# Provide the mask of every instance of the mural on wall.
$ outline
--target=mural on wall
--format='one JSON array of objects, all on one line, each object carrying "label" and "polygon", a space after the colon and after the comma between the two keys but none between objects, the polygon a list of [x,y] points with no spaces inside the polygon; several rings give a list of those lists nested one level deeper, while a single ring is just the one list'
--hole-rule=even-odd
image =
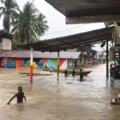
[{"label": "mural on wall", "polygon": [[[26,58],[6,58],[8,59],[4,58],[1,58],[0,61],[0,67],[5,68],[17,68],[26,67],[30,67],[30,59]],[[58,65],[57,60],[58,59],[41,59],[35,58],[33,61],[33,68],[50,68],[51,67],[56,70],[57,68],[57,63]],[[65,69],[63,68],[68,66],[64,65],[66,63],[66,59],[60,59],[60,64],[59,62],[60,69],[62,68]]]}]

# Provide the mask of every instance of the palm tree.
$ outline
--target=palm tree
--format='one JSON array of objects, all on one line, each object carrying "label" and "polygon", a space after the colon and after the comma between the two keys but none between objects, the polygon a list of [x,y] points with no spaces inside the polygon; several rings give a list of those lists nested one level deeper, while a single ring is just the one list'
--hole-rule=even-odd
[{"label": "palm tree", "polygon": [[21,43],[29,43],[39,39],[39,36],[42,36],[47,30],[48,29],[47,22],[45,19],[45,16],[38,11],[33,4],[32,2],[32,4],[29,2],[27,2],[24,6],[23,11],[20,12],[16,18],[16,20],[12,23],[13,27],[12,32],[15,38],[16,39],[21,41]]},{"label": "palm tree", "polygon": [[0,0],[1,4],[4,0]]},{"label": "palm tree", "polygon": [[37,31],[40,36],[42,36],[45,32],[46,31],[48,30],[47,20],[46,22],[45,17],[43,14],[39,13],[38,18],[37,16],[38,27],[39,29]]},{"label": "palm tree", "polygon": [[2,4],[2,6],[0,6],[0,17],[4,16],[3,17],[3,23],[4,31],[5,29],[8,33],[10,31],[11,23],[14,19],[14,18],[17,13],[16,11],[19,10],[19,7],[16,1],[14,0],[0,0],[0,1]]}]

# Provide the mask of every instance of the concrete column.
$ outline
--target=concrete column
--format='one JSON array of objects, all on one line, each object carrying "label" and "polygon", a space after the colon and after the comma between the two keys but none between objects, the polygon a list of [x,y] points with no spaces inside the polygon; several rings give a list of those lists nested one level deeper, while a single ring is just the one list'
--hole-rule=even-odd
[{"label": "concrete column", "polygon": [[57,73],[57,82],[59,82],[59,69],[60,65],[59,67],[60,56],[60,52],[58,50],[58,60]]},{"label": "concrete column", "polygon": [[30,59],[30,82],[32,85],[33,81],[33,48],[31,48]]},{"label": "concrete column", "polygon": [[7,68],[7,60],[8,62],[7,57],[7,51],[6,53],[6,63],[5,68]]}]

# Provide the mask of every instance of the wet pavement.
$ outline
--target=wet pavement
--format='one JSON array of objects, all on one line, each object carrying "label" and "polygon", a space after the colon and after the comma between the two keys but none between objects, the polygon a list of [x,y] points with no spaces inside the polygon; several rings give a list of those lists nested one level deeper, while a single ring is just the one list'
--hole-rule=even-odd
[{"label": "wet pavement", "polygon": [[[74,78],[70,76],[67,78],[64,77],[64,75],[60,74],[60,79],[58,83],[57,80],[56,74],[52,74],[51,76],[35,76],[33,85],[29,84],[29,77],[25,75],[21,75],[20,76],[19,71],[12,69],[0,69],[0,97],[1,95],[0,104],[0,114],[1,112],[0,119],[3,120],[120,120],[120,107],[119,105],[115,106],[110,105],[111,99],[111,98],[116,97],[120,92],[120,81],[115,81],[115,86],[111,88],[109,80],[106,80],[105,73],[105,65],[100,65],[92,70],[92,73],[87,77],[85,77],[83,82],[79,82],[79,76],[78,76]],[[24,91],[28,101],[23,104],[16,104],[16,99],[11,102],[11,106],[6,104],[13,95],[17,92],[17,88],[19,85],[23,86]],[[21,70],[23,71],[21,72],[25,71],[27,70]]]}]

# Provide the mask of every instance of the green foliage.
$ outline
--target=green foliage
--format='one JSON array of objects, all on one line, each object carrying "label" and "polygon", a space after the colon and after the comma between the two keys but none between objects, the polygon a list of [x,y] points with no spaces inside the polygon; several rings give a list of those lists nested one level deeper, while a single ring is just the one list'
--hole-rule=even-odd
[{"label": "green foliage", "polygon": [[40,36],[42,36],[48,29],[47,21],[44,19],[46,19],[44,15],[39,12],[34,5],[32,1],[32,3],[28,2],[24,5],[23,10],[20,10],[18,5],[16,1],[17,0],[0,0],[0,18],[3,17],[3,26],[5,31],[10,32],[11,32],[14,38],[13,42],[12,40],[14,50],[18,49],[17,46],[17,45],[25,43],[30,43],[36,41],[38,41]]},{"label": "green foliage", "polygon": [[22,44],[23,43],[29,43],[39,40],[39,36],[42,36],[48,28],[47,23],[46,19],[45,21],[45,16],[43,14],[39,13],[39,12],[35,7],[34,5],[29,2],[27,2],[24,6],[23,10],[16,16],[16,20],[12,22],[13,27],[12,32],[14,36],[14,38],[20,40]]},{"label": "green foliage", "polygon": [[3,23],[4,31],[5,29],[8,33],[10,30],[10,29],[12,21],[14,21],[16,14],[17,16],[17,11],[19,11],[19,7],[16,1],[14,0],[1,0],[0,3],[1,1],[0,12],[0,17],[4,16],[3,17]]},{"label": "green foliage", "polygon": [[30,62],[28,62],[30,61],[26,62],[26,67],[29,67],[30,66]]},{"label": "green foliage", "polygon": [[17,50],[20,49],[16,46],[19,45],[20,43],[20,41],[18,40],[14,40],[13,38],[12,43],[12,50]]}]

